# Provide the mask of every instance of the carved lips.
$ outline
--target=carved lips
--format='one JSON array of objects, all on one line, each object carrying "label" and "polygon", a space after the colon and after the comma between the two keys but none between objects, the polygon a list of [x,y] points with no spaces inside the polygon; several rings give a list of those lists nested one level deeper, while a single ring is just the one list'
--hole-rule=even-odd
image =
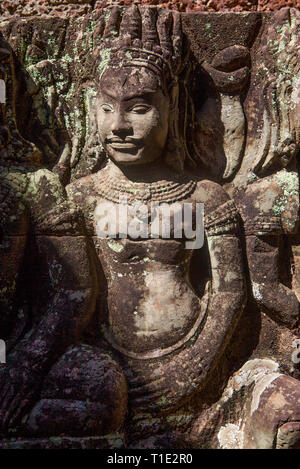
[{"label": "carved lips", "polygon": [[113,138],[109,138],[105,140],[106,145],[108,145],[113,149],[119,151],[137,150],[141,148],[143,145],[143,140],[141,139],[125,138],[127,139]]}]

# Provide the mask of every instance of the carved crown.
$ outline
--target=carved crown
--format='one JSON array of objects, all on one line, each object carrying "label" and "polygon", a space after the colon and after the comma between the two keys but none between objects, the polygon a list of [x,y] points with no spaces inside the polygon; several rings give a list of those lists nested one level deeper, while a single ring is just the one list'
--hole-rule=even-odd
[{"label": "carved crown", "polygon": [[96,63],[96,75],[99,81],[104,71],[109,67],[146,67],[156,74],[163,75],[170,78],[173,83],[183,68],[182,57],[182,39],[180,17],[178,12],[171,11],[164,9],[159,10],[151,8],[141,8],[134,5],[124,11],[123,16],[121,8],[116,7],[111,10],[109,18],[105,26],[101,45],[94,52]]}]

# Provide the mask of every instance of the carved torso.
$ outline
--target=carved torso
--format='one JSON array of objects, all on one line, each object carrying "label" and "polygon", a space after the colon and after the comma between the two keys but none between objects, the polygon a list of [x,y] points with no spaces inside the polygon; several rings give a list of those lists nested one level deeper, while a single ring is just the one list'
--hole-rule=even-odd
[{"label": "carved torso", "polygon": [[[186,238],[174,239],[174,217],[171,216],[170,239],[163,239],[163,233],[156,239],[129,239],[117,239],[121,233],[117,232],[115,238],[101,238],[97,236],[97,209],[103,202],[107,202],[97,189],[99,175],[95,175],[88,180],[84,179],[72,184],[68,189],[69,194],[82,209],[84,213],[89,232],[93,240],[98,258],[103,268],[108,284],[108,332],[119,347],[124,348],[127,352],[146,353],[159,349],[166,349],[183,340],[195,325],[200,323],[201,308],[200,301],[192,287],[189,278],[189,269],[193,251],[185,248]],[[195,185],[192,194],[182,201],[170,205],[171,213],[174,206],[175,210],[183,210],[183,203],[191,203],[195,212],[197,190]],[[112,203],[116,208],[118,204]]]}]

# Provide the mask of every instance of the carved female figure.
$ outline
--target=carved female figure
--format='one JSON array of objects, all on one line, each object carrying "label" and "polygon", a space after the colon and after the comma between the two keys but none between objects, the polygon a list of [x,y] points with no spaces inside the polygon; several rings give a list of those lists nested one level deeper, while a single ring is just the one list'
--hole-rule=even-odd
[{"label": "carved female figure", "polygon": [[[190,158],[187,150],[185,112],[184,104],[179,109],[179,97],[183,97],[184,88],[180,25],[179,16],[163,11],[157,17],[152,9],[140,11],[135,6],[123,15],[120,26],[119,10],[114,10],[104,33],[104,46],[99,52],[99,57],[108,57],[104,67],[102,61],[96,73],[98,80],[98,94],[96,104],[97,121],[100,139],[109,158],[107,165],[97,173],[74,182],[67,189],[70,197],[82,210],[108,283],[107,317],[103,316],[102,331],[105,339],[101,346],[112,354],[121,362],[129,387],[129,406],[136,433],[151,434],[159,419],[162,431],[165,415],[171,421],[175,414],[202,386],[214,366],[233,330],[242,309],[245,296],[241,250],[237,234],[238,222],[234,205],[220,186],[210,181],[195,178],[191,172],[184,169],[184,160]],[[118,210],[120,196],[126,196],[129,206],[136,202],[150,205],[168,203],[173,216],[171,224],[171,239],[163,239],[162,233],[156,240],[147,235],[142,239],[123,239],[120,227],[115,239],[97,237],[97,219],[103,202],[111,201]],[[176,239],[175,212],[183,209],[184,203],[191,203],[195,215],[197,203],[203,203],[206,217],[206,226],[211,266],[212,281],[209,285],[198,269],[205,271],[204,265],[197,266],[199,285],[192,285],[189,273],[194,251],[185,249],[185,239]],[[188,425],[191,419],[189,409],[183,413],[178,428]],[[150,407],[152,416],[145,420]]]}]

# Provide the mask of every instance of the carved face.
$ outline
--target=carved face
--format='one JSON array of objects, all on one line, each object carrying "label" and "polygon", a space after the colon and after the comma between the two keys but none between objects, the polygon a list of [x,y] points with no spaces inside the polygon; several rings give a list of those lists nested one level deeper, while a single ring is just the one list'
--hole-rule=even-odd
[{"label": "carved face", "polygon": [[166,143],[168,132],[169,108],[169,98],[163,94],[159,80],[153,73],[142,67],[140,68],[127,67],[125,68],[110,68],[102,75],[97,102],[97,121],[100,139],[109,157],[117,163],[129,165],[150,163],[161,156]]}]

